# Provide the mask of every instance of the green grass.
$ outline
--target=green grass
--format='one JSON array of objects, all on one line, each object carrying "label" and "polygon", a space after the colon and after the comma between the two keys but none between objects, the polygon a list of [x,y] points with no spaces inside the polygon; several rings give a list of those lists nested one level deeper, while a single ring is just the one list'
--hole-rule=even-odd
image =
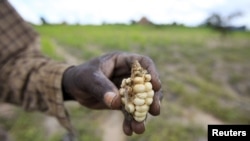
[{"label": "green grass", "polygon": [[[240,73],[246,69],[250,69],[249,65],[250,55],[249,40],[250,32],[236,32],[222,38],[220,34],[206,28],[167,27],[169,26],[159,28],[147,26],[115,26],[107,25],[105,26],[59,26],[55,27],[47,26],[37,27],[37,30],[43,35],[48,36],[56,41],[60,45],[73,52],[82,51],[81,57],[84,61],[108,52],[117,50],[122,51],[126,51],[138,53],[149,56],[154,60],[161,75],[165,95],[171,95],[168,97],[177,97],[177,102],[172,106],[180,107],[179,111],[188,107],[194,107],[212,115],[222,121],[228,123],[250,123],[250,112],[248,108],[239,105],[249,102],[249,97],[242,98],[236,91],[227,89],[233,85],[245,85],[245,83],[250,81],[250,77],[249,73]],[[170,113],[166,107],[163,107],[162,116],[156,120],[152,120],[147,127],[147,132],[143,135],[130,138],[128,140],[184,140],[193,140],[201,136],[205,136],[204,132],[198,126],[183,125],[177,122],[172,125],[171,121],[165,120],[164,115],[173,114],[178,117],[175,113]],[[172,100],[166,98],[163,101],[167,103]],[[190,90],[190,87],[195,90]]]},{"label": "green grass", "polygon": [[42,38],[41,39],[41,52],[45,54],[51,58],[55,60],[61,61],[62,59],[63,61],[63,57],[57,54],[56,48],[55,46],[55,42],[54,44],[52,39],[45,36]]},{"label": "green grass", "polygon": [[[61,25],[55,26],[48,25],[44,26],[35,26],[35,29],[41,34],[42,48],[43,53],[56,60],[63,60],[63,56],[56,53],[56,48],[61,47],[73,55],[85,61],[91,58],[97,57],[111,51],[124,51],[138,53],[151,57],[155,63],[160,74],[164,93],[161,115],[148,121],[146,128],[146,132],[142,135],[135,135],[126,139],[130,141],[138,140],[153,141],[161,141],[165,140],[174,141],[182,140],[191,141],[206,138],[206,131],[201,125],[193,121],[183,113],[186,109],[194,108],[204,112],[225,123],[250,123],[250,94],[249,86],[250,78],[250,46],[250,32],[234,32],[225,37],[223,37],[218,33],[206,28],[192,28],[173,26],[158,27],[150,26],[132,26],[116,25],[94,26],[73,26]],[[102,112],[94,111],[83,108],[72,108],[70,111],[73,123],[81,134],[80,138],[87,140],[101,140],[100,131],[97,120],[102,117]],[[33,115],[27,119],[26,113],[16,118],[16,123],[13,124],[9,123],[6,126],[13,132],[13,136],[24,138],[25,141],[34,136],[38,136],[35,141],[43,140],[43,133],[36,128]],[[26,119],[31,121],[27,125],[28,132],[18,130],[25,125],[18,122]],[[53,140],[57,140],[61,134],[55,136]],[[184,119],[189,122],[185,124],[180,119]]]},{"label": "green grass", "polygon": [[45,136],[46,131],[42,122],[44,117],[39,113],[28,113],[18,108],[14,108],[12,112],[14,111],[15,114],[10,118],[7,119],[0,116],[0,122],[4,127],[10,134],[14,140],[19,141],[35,141],[33,140],[40,141],[45,141],[43,140],[51,141],[58,140],[61,138],[61,134],[60,133],[53,135],[49,137]]}]

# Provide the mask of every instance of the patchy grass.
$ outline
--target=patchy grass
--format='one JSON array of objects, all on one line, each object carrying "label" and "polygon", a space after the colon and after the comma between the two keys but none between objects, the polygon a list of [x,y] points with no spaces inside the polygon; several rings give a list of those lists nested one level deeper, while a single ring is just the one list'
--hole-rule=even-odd
[{"label": "patchy grass", "polygon": [[41,39],[41,49],[42,53],[46,54],[47,56],[55,60],[61,61],[62,59],[63,61],[63,57],[58,54],[57,54],[55,45],[54,44],[51,38],[49,38],[45,36],[42,38]]}]

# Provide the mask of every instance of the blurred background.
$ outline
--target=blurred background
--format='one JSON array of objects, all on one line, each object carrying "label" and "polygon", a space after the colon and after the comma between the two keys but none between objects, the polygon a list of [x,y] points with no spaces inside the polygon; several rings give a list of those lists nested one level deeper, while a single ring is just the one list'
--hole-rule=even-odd
[{"label": "blurred background", "polygon": [[[70,113],[72,122],[80,136],[80,140],[91,141],[179,141],[207,141],[207,124],[250,124],[250,7],[250,0],[244,0],[139,0],[52,0],[9,0],[25,20],[31,24],[40,35],[42,52],[55,60],[67,62],[73,64],[78,64],[112,51],[122,51],[133,52],[149,56],[153,59],[160,74],[164,94],[161,115],[156,117],[149,116],[146,122],[146,130],[144,134],[127,137],[122,133],[122,114],[118,111],[94,111],[81,106],[74,102],[65,102],[66,106]],[[65,132],[55,119],[39,113],[27,113],[20,108],[5,104],[0,105],[0,126],[9,133],[10,139],[14,141],[57,141],[61,140]]]}]

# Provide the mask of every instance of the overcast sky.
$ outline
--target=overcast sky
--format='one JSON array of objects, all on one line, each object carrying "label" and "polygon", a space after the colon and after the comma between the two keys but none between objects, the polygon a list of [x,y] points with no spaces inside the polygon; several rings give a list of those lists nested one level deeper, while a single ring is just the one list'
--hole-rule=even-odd
[{"label": "overcast sky", "polygon": [[162,24],[171,23],[175,22],[182,23],[189,26],[194,26],[198,25],[204,21],[206,17],[207,17],[213,13],[218,13],[223,16],[227,16],[232,13],[237,12],[241,12],[244,14],[242,16],[235,19],[231,22],[235,25],[247,25],[248,29],[250,28],[250,0],[9,0],[10,2],[17,10],[22,15],[24,19],[33,23],[38,24],[40,23],[40,17],[44,17],[48,22],[54,23],[58,23],[65,21],[68,23],[95,24],[100,24],[104,22],[109,23],[128,23],[132,20],[139,20],[143,16],[147,17],[150,20],[155,23]]}]

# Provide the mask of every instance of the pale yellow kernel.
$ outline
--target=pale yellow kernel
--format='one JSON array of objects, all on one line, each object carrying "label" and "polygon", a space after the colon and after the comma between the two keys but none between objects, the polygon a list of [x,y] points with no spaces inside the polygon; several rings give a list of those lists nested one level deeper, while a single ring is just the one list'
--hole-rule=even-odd
[{"label": "pale yellow kernel", "polygon": [[145,120],[147,118],[145,117],[134,117],[134,118],[137,122],[141,122]]},{"label": "pale yellow kernel", "polygon": [[147,115],[147,111],[143,112],[140,112],[136,111],[134,112],[134,116],[139,117],[143,117]]},{"label": "pale yellow kernel", "polygon": [[122,88],[120,90],[119,88],[119,93],[122,97],[125,93],[125,89],[123,88]]},{"label": "pale yellow kernel", "polygon": [[153,98],[146,98],[145,102],[147,105],[151,105],[153,101]]},{"label": "pale yellow kernel", "polygon": [[127,85],[130,85],[131,83],[131,78],[127,78],[125,81]]},{"label": "pale yellow kernel", "polygon": [[144,112],[149,110],[149,106],[145,104],[144,105],[138,106],[135,107],[135,110],[139,112]]},{"label": "pale yellow kernel", "polygon": [[123,79],[121,85],[121,87],[125,87],[126,85],[126,79]]},{"label": "pale yellow kernel", "polygon": [[147,92],[147,96],[148,98],[152,98],[154,96],[154,92],[155,91],[151,90]]},{"label": "pale yellow kernel", "polygon": [[149,74],[147,74],[143,77],[145,77],[145,81],[149,82],[151,79],[151,75]]},{"label": "pale yellow kernel", "polygon": [[144,78],[142,77],[136,77],[133,79],[133,83],[136,84],[143,84],[144,82]]},{"label": "pale yellow kernel", "polygon": [[142,84],[136,84],[135,86],[134,84],[133,91],[136,93],[140,93],[145,92],[145,86]]},{"label": "pale yellow kernel", "polygon": [[141,93],[137,93],[136,96],[137,97],[143,99],[144,99],[149,95],[145,92]]},{"label": "pale yellow kernel", "polygon": [[146,91],[148,91],[152,90],[152,84],[149,82],[145,82],[144,84]]},{"label": "pale yellow kernel", "polygon": [[126,102],[126,101],[125,97],[122,97],[121,100],[122,104],[125,104]]},{"label": "pale yellow kernel", "polygon": [[145,102],[145,100],[144,99],[136,98],[133,100],[133,103],[137,106],[143,105]]},{"label": "pale yellow kernel", "polygon": [[133,104],[132,103],[128,103],[125,107],[125,108],[129,113],[133,113],[135,110],[135,108]]}]

